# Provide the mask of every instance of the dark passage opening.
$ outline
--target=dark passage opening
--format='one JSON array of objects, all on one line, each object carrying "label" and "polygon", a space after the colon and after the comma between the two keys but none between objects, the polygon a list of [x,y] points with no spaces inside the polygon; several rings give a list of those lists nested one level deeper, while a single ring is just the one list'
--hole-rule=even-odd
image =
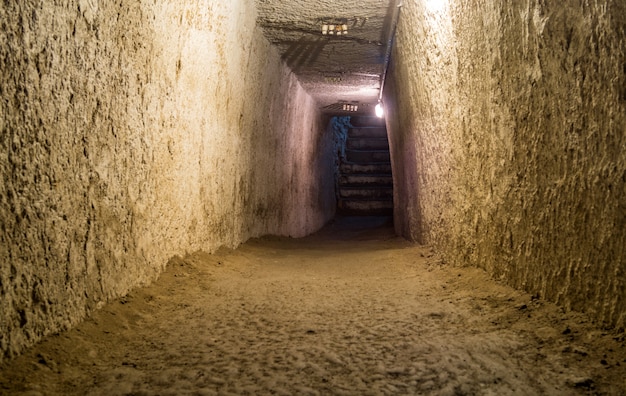
[{"label": "dark passage opening", "polygon": [[331,121],[331,125],[334,130],[337,148],[336,153],[336,187],[337,209],[338,215],[351,216],[393,216],[393,184],[388,137],[384,120],[376,117],[362,116],[352,116],[350,117],[334,117]]}]

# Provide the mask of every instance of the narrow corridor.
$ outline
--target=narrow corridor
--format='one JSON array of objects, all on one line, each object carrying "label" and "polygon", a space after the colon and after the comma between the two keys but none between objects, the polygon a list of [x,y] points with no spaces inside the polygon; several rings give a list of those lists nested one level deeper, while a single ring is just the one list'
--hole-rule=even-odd
[{"label": "narrow corridor", "polygon": [[625,386],[626,368],[623,341],[592,327],[582,314],[564,313],[558,307],[492,281],[481,270],[444,266],[428,247],[413,245],[395,236],[387,217],[339,218],[319,233],[302,239],[271,237],[252,240],[236,250],[222,250],[213,255],[198,253],[171,261],[159,281],[108,305],[71,331],[49,337],[0,370],[0,393],[31,395],[260,395],[397,395],[420,394],[447,395],[528,395],[618,394]]}]

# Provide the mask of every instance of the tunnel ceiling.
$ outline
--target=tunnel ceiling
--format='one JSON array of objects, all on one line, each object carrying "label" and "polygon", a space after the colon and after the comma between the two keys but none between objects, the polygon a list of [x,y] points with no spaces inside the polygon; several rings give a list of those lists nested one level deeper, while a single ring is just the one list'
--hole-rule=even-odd
[{"label": "tunnel ceiling", "polygon": [[[256,0],[258,9],[257,23],[263,30],[270,42],[277,47],[283,59],[298,77],[306,90],[316,99],[323,110],[328,113],[341,114],[345,104],[357,104],[359,113],[371,113],[378,100],[388,43],[396,8],[394,0]],[[322,34],[323,24],[329,27],[335,26],[335,34]],[[347,34],[342,30],[347,26]]]}]

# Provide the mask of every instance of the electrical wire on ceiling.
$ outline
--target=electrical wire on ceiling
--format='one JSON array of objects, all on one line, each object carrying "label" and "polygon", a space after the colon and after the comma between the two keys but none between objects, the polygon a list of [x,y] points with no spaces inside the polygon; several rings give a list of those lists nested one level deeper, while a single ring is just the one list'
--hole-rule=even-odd
[{"label": "electrical wire on ceiling", "polygon": [[398,22],[401,8],[403,5],[403,0],[398,0],[398,1],[394,8],[394,12],[386,46],[386,51],[384,59],[383,68],[382,74],[380,80],[380,85],[377,109],[377,116],[382,117],[382,99],[383,91],[387,74],[394,40]]}]

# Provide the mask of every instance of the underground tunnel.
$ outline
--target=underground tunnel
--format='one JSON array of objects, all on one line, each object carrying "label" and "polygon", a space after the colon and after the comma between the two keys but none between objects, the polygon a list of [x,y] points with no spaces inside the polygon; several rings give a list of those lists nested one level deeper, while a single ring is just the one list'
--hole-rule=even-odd
[{"label": "underground tunnel", "polygon": [[480,2],[472,0],[322,0],[142,1],[58,0],[0,3],[0,286],[0,394],[42,395],[93,394],[624,394],[626,390],[626,150],[626,4],[620,0]]}]

